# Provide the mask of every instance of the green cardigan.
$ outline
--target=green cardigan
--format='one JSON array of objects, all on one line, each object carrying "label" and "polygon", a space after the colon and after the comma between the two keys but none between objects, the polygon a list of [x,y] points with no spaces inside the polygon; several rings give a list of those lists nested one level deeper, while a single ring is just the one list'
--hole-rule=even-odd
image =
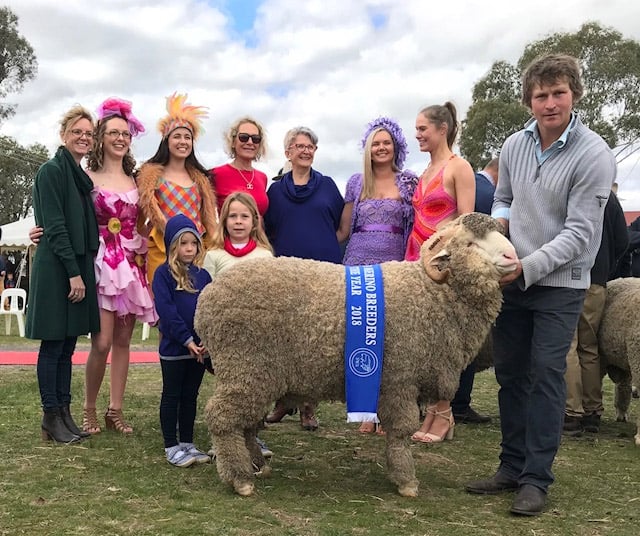
[{"label": "green cardigan", "polygon": [[[67,149],[61,146],[54,157],[42,165],[35,178],[33,189],[33,205],[36,224],[44,228],[44,233],[37,247],[33,262],[29,290],[26,326],[26,336],[33,339],[59,340],[84,334],[98,332],[100,328],[95,275],[94,258],[99,246],[97,223],[91,193],[93,186],[90,178],[77,164]],[[86,298],[78,303],[72,303],[68,298],[70,287],[69,278],[81,275],[86,288]]]}]

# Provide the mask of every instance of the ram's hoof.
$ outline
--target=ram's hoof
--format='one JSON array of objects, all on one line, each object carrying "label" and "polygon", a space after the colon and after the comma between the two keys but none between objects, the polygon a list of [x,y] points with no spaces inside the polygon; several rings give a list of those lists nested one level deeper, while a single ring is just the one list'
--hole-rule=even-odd
[{"label": "ram's hoof", "polygon": [[236,492],[237,493],[241,496],[250,496],[253,494],[254,490],[254,485],[251,483],[237,483],[239,484],[234,484],[234,488]]},{"label": "ram's hoof", "polygon": [[412,485],[406,485],[404,486],[399,486],[398,489],[399,494],[404,497],[417,497],[418,495],[418,486]]},{"label": "ram's hoof", "polygon": [[260,478],[267,478],[271,476],[272,470],[270,466],[268,465],[264,465],[259,472],[255,473],[256,476]]}]

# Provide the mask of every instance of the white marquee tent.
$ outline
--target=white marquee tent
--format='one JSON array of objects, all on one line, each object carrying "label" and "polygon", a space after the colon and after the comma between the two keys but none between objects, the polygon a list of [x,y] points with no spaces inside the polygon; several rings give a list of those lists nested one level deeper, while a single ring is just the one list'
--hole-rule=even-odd
[{"label": "white marquee tent", "polygon": [[7,224],[1,226],[2,231],[0,241],[0,249],[27,249],[31,244],[28,234],[30,229],[35,226],[35,220],[33,216],[28,216],[26,218]]},{"label": "white marquee tent", "polygon": [[23,281],[23,277],[27,277],[28,284],[28,266],[30,266],[33,255],[35,251],[35,247],[29,239],[29,230],[36,224],[33,215],[26,218],[7,224],[1,226],[2,231],[0,241],[0,252],[10,252],[18,250],[21,251],[21,260],[16,267],[18,271],[17,284],[23,288],[26,288]]}]

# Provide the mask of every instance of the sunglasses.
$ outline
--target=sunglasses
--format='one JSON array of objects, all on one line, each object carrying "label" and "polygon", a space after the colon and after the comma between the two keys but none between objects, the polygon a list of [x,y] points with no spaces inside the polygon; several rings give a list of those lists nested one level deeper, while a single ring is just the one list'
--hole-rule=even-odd
[{"label": "sunglasses", "polygon": [[240,133],[236,135],[238,136],[237,137],[241,142],[246,143],[250,138],[253,143],[257,145],[261,142],[262,138],[260,135],[250,135],[246,133]]}]

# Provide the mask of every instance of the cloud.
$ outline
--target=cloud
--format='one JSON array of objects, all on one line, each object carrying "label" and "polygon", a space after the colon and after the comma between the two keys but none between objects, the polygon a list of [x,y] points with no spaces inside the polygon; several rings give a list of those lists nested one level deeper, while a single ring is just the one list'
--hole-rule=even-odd
[{"label": "cloud", "polygon": [[[342,189],[348,177],[361,168],[360,138],[368,121],[381,114],[398,119],[410,144],[407,166],[420,173],[428,161],[413,141],[415,115],[423,105],[453,101],[462,119],[470,103],[473,85],[498,60],[516,62],[525,45],[552,32],[576,31],[581,24],[592,19],[617,29],[627,37],[640,40],[640,4],[624,0],[600,1],[566,0],[562,3],[542,0],[529,8],[518,2],[453,0],[443,3],[426,3],[421,0],[312,0],[297,3],[289,0],[235,1],[95,0],[89,4],[76,0],[5,0],[5,4],[19,16],[19,29],[35,49],[39,65],[38,77],[9,100],[18,104],[18,114],[0,127],[0,133],[15,137],[23,145],[39,141],[53,150],[57,143],[58,118],[70,105],[79,102],[93,110],[106,97],[116,95],[133,101],[135,114],[146,124],[148,133],[133,144],[140,162],[154,153],[159,140],[154,126],[165,110],[164,97],[176,91],[188,92],[191,103],[211,108],[205,131],[197,146],[199,156],[207,167],[226,162],[221,133],[235,118],[249,113],[266,125],[272,152],[258,166],[272,176],[284,162],[282,140],[287,129],[299,124],[310,126],[321,137],[314,167],[334,177]],[[631,167],[637,158],[628,158],[630,173],[620,185],[621,196],[636,199],[630,192],[640,191],[640,166]]]}]

